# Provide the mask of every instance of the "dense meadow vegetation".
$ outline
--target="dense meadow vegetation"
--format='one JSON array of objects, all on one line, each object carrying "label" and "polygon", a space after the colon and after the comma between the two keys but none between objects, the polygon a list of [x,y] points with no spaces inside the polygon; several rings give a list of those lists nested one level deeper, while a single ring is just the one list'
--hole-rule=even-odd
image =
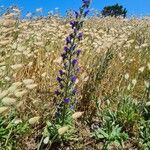
[{"label": "dense meadow vegetation", "polygon": [[28,19],[19,20],[20,11],[14,8],[11,13],[8,13],[0,17],[0,150],[62,150],[108,150],[150,150],[150,18],[142,18],[144,19],[132,18],[128,19],[108,17],[103,18],[94,16],[84,19],[88,13],[88,5],[83,4],[79,12],[75,12],[75,16],[70,16],[63,18],[56,16],[50,16],[46,18]]}]

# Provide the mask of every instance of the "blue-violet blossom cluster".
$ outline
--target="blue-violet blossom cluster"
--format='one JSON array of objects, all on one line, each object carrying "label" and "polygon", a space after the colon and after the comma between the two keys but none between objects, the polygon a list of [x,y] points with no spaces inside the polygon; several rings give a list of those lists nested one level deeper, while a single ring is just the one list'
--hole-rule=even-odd
[{"label": "blue-violet blossom cluster", "polygon": [[90,0],[82,0],[83,3],[79,11],[80,12],[75,11],[75,20],[70,21],[70,24],[73,30],[73,32],[67,37],[66,38],[66,44],[64,48],[64,52],[61,55],[63,62],[63,69],[61,70],[59,70],[59,75],[57,76],[57,80],[59,84],[59,89],[55,91],[56,96],[60,98],[58,99],[61,99],[61,103],[59,105],[57,109],[56,116],[64,118],[69,109],[69,112],[73,109],[76,102],[76,92],[77,92],[75,84],[77,79],[77,73],[79,72],[78,63],[78,58],[81,52],[81,50],[77,48],[77,42],[81,41],[83,38],[83,33],[79,31],[82,28],[83,24],[83,17],[84,19],[87,15],[89,11],[88,9],[90,4]]}]

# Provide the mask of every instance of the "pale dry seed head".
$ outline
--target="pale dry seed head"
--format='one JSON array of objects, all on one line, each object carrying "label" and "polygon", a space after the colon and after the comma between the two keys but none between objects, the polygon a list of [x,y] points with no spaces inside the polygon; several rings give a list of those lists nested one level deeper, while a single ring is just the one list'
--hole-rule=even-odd
[{"label": "pale dry seed head", "polygon": [[37,84],[30,84],[25,86],[27,87],[26,88],[30,90],[35,88],[36,86],[37,88]]},{"label": "pale dry seed head", "polygon": [[147,64],[148,70],[150,70],[150,63]]},{"label": "pale dry seed head", "polygon": [[14,70],[21,69],[23,66],[23,64],[14,64],[16,65],[13,65],[10,67]]},{"label": "pale dry seed head", "polygon": [[6,19],[10,19],[14,17],[14,13],[8,13],[10,14],[4,15],[5,20]]},{"label": "pale dry seed head", "polygon": [[9,107],[0,107],[0,114],[4,113],[9,110]]},{"label": "pale dry seed head", "polygon": [[62,127],[58,129],[58,133],[59,135],[63,135],[64,133],[68,131],[69,127],[67,126],[63,126],[65,127]]},{"label": "pale dry seed head", "polygon": [[139,72],[143,73],[142,72],[144,71],[145,67],[144,66],[139,68]]},{"label": "pale dry seed head", "polygon": [[40,116],[39,118],[39,116],[35,116],[37,117],[30,118],[28,122],[30,123],[28,124],[34,125],[39,123]]},{"label": "pale dry seed head", "polygon": [[10,42],[10,40],[2,40],[4,41],[0,41],[0,45],[3,46],[8,45]]},{"label": "pale dry seed head", "polygon": [[11,85],[14,86],[18,87],[22,85],[22,82],[15,82]]},{"label": "pale dry seed head", "polygon": [[20,108],[19,107],[23,106],[23,101],[20,101],[16,106],[16,108]]},{"label": "pale dry seed head", "polygon": [[5,90],[1,92],[0,95],[0,99],[4,98],[8,93],[8,90]]},{"label": "pale dry seed head", "polygon": [[73,119],[77,119],[81,117],[82,116],[84,112],[75,112],[72,116]]},{"label": "pale dry seed head", "polygon": [[129,74],[127,72],[125,75],[125,79],[128,80],[129,78]]},{"label": "pale dry seed head", "polygon": [[42,73],[41,75],[43,78],[46,77],[46,72]]},{"label": "pale dry seed head", "polygon": [[148,44],[146,43],[145,43],[140,46],[144,48],[148,46]]},{"label": "pale dry seed head", "polygon": [[146,106],[150,106],[150,101],[146,103]]},{"label": "pale dry seed head", "polygon": [[52,62],[59,64],[61,64],[62,60],[62,57],[60,57],[56,59]]},{"label": "pale dry seed head", "polygon": [[24,79],[23,82],[25,85],[33,84],[34,82],[34,80],[32,79]]},{"label": "pale dry seed head", "polygon": [[17,89],[18,87],[14,85],[12,85],[12,86],[8,88],[8,92],[10,93],[14,93]]},{"label": "pale dry seed head", "polygon": [[49,140],[49,136],[47,136],[43,141],[44,144],[48,144]]},{"label": "pale dry seed head", "polygon": [[148,81],[144,81],[144,84],[146,88],[149,88],[150,84]]},{"label": "pale dry seed head", "polygon": [[16,103],[16,99],[8,97],[6,97],[2,99],[2,103],[7,106],[14,105]]},{"label": "pale dry seed head", "polygon": [[33,62],[29,62],[28,67],[31,67],[33,64]]},{"label": "pale dry seed head", "polygon": [[133,85],[135,86],[137,82],[137,80],[135,79],[133,79],[132,82]]},{"label": "pale dry seed head", "polygon": [[11,80],[10,77],[6,76],[5,79],[6,81],[10,81]]},{"label": "pale dry seed head", "polygon": [[22,120],[20,119],[15,119],[14,118],[13,123],[17,125],[17,124],[22,123]]},{"label": "pale dry seed head", "polygon": [[27,90],[22,90],[24,91],[18,91],[14,92],[14,95],[19,98],[20,97],[24,96],[27,92]]},{"label": "pale dry seed head", "polygon": [[15,20],[7,19],[9,20],[5,20],[3,23],[3,26],[9,28],[13,26],[14,26],[15,22]]}]

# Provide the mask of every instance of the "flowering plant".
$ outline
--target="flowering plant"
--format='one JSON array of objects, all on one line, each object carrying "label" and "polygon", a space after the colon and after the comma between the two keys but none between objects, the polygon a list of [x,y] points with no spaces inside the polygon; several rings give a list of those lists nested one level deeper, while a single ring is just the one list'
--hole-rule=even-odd
[{"label": "flowering plant", "polygon": [[[66,38],[66,44],[64,47],[64,51],[61,55],[63,62],[63,69],[59,70],[59,75],[57,76],[57,80],[59,84],[59,88],[55,92],[56,98],[61,100],[56,110],[54,123],[48,122],[46,127],[43,133],[43,136],[40,143],[38,147],[38,150],[42,147],[41,146],[42,142],[47,145],[47,149],[50,149],[51,145],[47,143],[53,143],[54,141],[61,140],[63,136],[66,139],[71,136],[71,134],[76,132],[73,127],[73,118],[74,120],[80,117],[83,113],[84,112],[78,112],[74,113],[74,110],[76,102],[76,93],[77,91],[75,85],[77,78],[77,74],[79,71],[79,69],[77,65],[78,63],[78,58],[80,54],[81,50],[77,48],[77,42],[81,41],[83,37],[83,33],[79,31],[82,28],[83,24],[83,20],[87,15],[89,11],[88,9],[90,4],[90,0],[82,0],[83,2],[82,6],[80,8],[79,12],[75,11],[75,20],[71,21],[70,22],[71,28],[72,26],[73,32],[67,37]],[[71,127],[72,130],[67,130]],[[51,142],[48,141],[51,140]]]},{"label": "flowering plant", "polygon": [[76,93],[77,91],[75,85],[77,84],[75,84],[77,80],[77,73],[79,72],[78,63],[78,58],[81,52],[81,50],[77,48],[77,42],[81,41],[83,37],[83,33],[79,31],[82,28],[84,20],[83,20],[87,15],[89,11],[88,9],[90,4],[90,0],[82,0],[83,2],[82,6],[80,7],[79,12],[75,11],[75,20],[70,21],[70,24],[73,30],[73,32],[67,37],[66,38],[66,44],[64,48],[64,52],[61,55],[63,62],[63,69],[61,70],[59,70],[59,75],[57,76],[57,80],[59,84],[59,89],[55,91],[55,93],[58,99],[62,100],[61,101],[57,108],[56,114],[56,118],[60,120],[62,125],[65,123],[65,118],[69,115],[73,113],[75,107],[76,101]]}]

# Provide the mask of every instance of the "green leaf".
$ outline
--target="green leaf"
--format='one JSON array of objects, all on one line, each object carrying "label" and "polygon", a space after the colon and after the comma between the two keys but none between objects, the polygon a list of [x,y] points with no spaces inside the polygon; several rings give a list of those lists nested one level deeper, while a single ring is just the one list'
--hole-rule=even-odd
[{"label": "green leaf", "polygon": [[99,128],[97,132],[98,132],[98,134],[103,136],[104,138],[108,139],[109,137],[109,136],[106,132]]}]

